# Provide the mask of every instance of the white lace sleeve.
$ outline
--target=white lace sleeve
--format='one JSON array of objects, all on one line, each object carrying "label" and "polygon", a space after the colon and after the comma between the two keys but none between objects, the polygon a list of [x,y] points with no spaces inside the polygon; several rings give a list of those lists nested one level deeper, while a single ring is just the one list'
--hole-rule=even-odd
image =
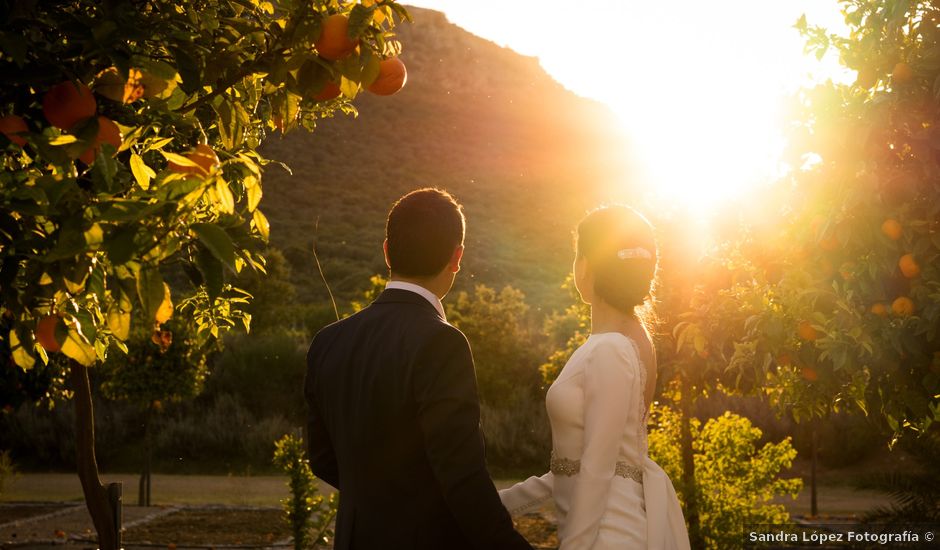
[{"label": "white lace sleeve", "polygon": [[584,395],[584,431],[579,473],[575,476],[568,515],[559,533],[560,545],[559,550],[587,550],[593,547],[598,534],[600,521],[606,510],[609,488],[614,476],[620,448],[630,413],[636,410],[635,396],[639,395],[637,386],[640,382],[638,361],[628,341],[604,340],[594,347],[586,365],[582,379]]},{"label": "white lace sleeve", "polygon": [[541,476],[532,476],[522,482],[517,483],[511,487],[499,491],[500,498],[504,506],[512,516],[531,511],[551,498],[553,494],[553,484],[554,478],[553,473],[549,472]]}]

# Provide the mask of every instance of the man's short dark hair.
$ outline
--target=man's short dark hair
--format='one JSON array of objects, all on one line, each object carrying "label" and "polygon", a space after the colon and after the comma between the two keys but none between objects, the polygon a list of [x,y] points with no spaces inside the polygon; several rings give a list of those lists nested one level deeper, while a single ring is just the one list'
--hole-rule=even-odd
[{"label": "man's short dark hair", "polygon": [[406,277],[429,277],[439,274],[451,259],[455,249],[463,243],[465,228],[465,220],[461,205],[447,191],[431,188],[424,188],[410,192],[399,199],[389,211],[386,228],[386,238],[388,242],[388,259],[392,273]]}]

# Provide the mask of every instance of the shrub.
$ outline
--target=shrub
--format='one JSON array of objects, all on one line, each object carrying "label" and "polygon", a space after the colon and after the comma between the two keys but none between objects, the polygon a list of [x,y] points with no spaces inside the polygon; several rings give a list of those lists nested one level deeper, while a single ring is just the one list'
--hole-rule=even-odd
[{"label": "shrub", "polygon": [[305,374],[305,356],[308,343],[304,334],[285,331],[276,333],[240,335],[227,338],[225,349],[220,355],[207,382],[207,396],[216,397],[226,394],[236,397],[255,417],[279,415],[299,424],[303,421],[305,406],[301,389]]},{"label": "shrub", "polygon": [[482,404],[481,408],[483,429],[485,436],[488,463],[497,474],[511,476],[547,467],[551,449],[551,433],[543,398],[527,397],[516,401],[511,407]]},{"label": "shrub", "polygon": [[158,429],[155,443],[157,458],[174,459],[174,464],[189,471],[188,464],[180,464],[185,460],[192,460],[202,466],[212,469],[223,466],[230,470],[240,467],[264,466],[269,460],[276,437],[291,429],[290,423],[283,416],[273,415],[259,419],[244,406],[237,397],[229,394],[220,394],[207,405],[192,407],[182,407],[176,414],[164,419],[164,425]]},{"label": "shrub", "polygon": [[292,527],[294,550],[302,550],[312,543],[314,547],[320,543],[329,544],[333,534],[331,523],[336,514],[338,506],[337,492],[327,496],[319,494],[315,478],[306,459],[302,440],[286,434],[275,443],[274,465],[287,475],[291,496],[282,500],[282,504],[286,518]]},{"label": "shrub", "polygon": [[[763,434],[747,418],[727,412],[702,424],[698,419],[691,419],[695,473],[695,490],[698,498],[702,531],[707,548],[741,548],[744,524],[783,524],[789,522],[789,516],[783,505],[770,503],[774,497],[787,494],[795,497],[802,487],[802,479],[783,479],[779,477],[781,471],[790,467],[796,454],[788,438],[778,443],[768,443],[758,449],[756,444]],[[666,472],[673,481],[682,504],[689,489],[681,483],[683,472],[680,447],[680,417],[678,412],[668,407],[660,406],[654,409],[654,425],[649,434],[650,455]]]}]

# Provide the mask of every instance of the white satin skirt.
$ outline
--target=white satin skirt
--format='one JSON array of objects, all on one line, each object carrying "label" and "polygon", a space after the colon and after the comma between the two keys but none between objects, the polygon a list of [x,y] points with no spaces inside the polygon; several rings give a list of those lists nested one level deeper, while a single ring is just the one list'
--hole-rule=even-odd
[{"label": "white satin skirt", "polygon": [[[622,550],[628,548],[635,548],[655,550],[690,550],[686,526],[678,499],[671,481],[661,467],[647,457],[643,464],[643,485],[631,479],[615,476],[611,482],[605,511],[600,521],[599,531],[591,550]],[[559,526],[564,526],[568,512],[568,499],[557,496],[571,494],[572,487],[564,487],[575,482],[573,477],[555,476],[555,500]]]}]

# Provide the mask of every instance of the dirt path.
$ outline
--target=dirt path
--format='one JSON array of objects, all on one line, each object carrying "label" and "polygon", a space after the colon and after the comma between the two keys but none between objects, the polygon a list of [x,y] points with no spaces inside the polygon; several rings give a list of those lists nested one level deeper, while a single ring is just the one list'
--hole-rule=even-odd
[{"label": "dirt path", "polygon": [[[155,475],[153,479],[153,499],[156,507],[136,507],[136,475],[109,475],[103,477],[106,482],[121,481],[124,485],[125,500],[124,504],[125,548],[174,547],[178,550],[189,548],[225,547],[282,548],[290,535],[280,517],[279,500],[287,496],[286,478],[278,476],[205,476]],[[90,519],[82,503],[81,491],[77,478],[72,474],[22,474],[9,486],[9,490],[0,498],[0,547],[9,548],[39,548],[90,547],[93,536]],[[819,504],[821,518],[834,517],[848,518],[858,515],[884,501],[884,496],[868,491],[856,491],[844,486],[820,487]],[[519,519],[519,527],[537,540],[554,541],[552,504],[547,504],[537,515]],[[809,492],[807,487],[796,500],[785,497],[777,500],[795,516],[806,516],[809,512]],[[510,486],[514,481],[503,480],[495,482],[498,488]]]}]

